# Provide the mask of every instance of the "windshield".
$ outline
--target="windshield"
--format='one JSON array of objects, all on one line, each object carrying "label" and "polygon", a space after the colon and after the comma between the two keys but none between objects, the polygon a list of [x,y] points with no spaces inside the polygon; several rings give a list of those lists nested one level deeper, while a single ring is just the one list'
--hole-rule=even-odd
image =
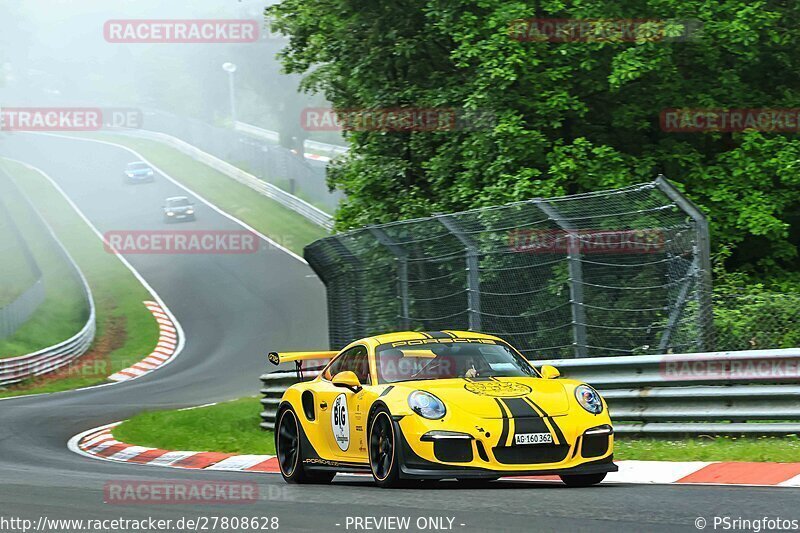
[{"label": "windshield", "polygon": [[379,382],[384,383],[423,379],[434,379],[492,377],[538,377],[532,366],[523,358],[505,345],[497,344],[493,341],[480,339],[462,339],[463,343],[441,340],[434,345],[390,346],[377,349],[376,358]]},{"label": "windshield", "polygon": [[191,205],[188,199],[184,198],[179,198],[181,199],[171,199],[167,201],[168,206],[171,207],[180,207],[187,206]]},{"label": "windshield", "polygon": [[128,169],[131,170],[144,170],[149,169],[149,166],[145,163],[132,163],[128,164]]}]

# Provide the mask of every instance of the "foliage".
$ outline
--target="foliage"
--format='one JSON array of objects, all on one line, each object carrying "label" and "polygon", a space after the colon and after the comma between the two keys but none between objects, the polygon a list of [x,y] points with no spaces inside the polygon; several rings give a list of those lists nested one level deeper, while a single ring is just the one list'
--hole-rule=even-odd
[{"label": "foliage", "polygon": [[713,307],[716,348],[720,350],[732,350],[778,348],[792,348],[800,346],[800,331],[797,327],[800,317],[800,285],[790,279],[774,287],[772,291],[743,272],[725,272],[721,265],[723,259],[730,254],[730,250],[723,248],[718,255],[715,267],[715,281],[713,299]]},{"label": "foliage", "polygon": [[[336,217],[339,229],[519,200],[608,188],[651,180],[661,172],[673,180],[710,216],[715,246],[729,246],[728,267],[777,280],[798,267],[797,243],[800,232],[800,141],[792,135],[751,131],[739,133],[674,133],[661,131],[659,113],[666,108],[790,108],[800,103],[799,79],[800,4],[760,0],[614,0],[421,0],[374,2],[347,0],[285,0],[267,10],[279,29],[292,38],[281,56],[286,71],[304,75],[304,89],[323,93],[338,108],[451,107],[462,110],[491,111],[496,119],[492,127],[430,132],[349,131],[345,136],[351,144],[350,155],[330,166],[330,184],[349,195]],[[508,37],[512,20],[533,18],[699,19],[703,30],[684,39],[607,40],[599,42],[523,42]],[[680,22],[668,26],[670,36],[686,31]]]}]

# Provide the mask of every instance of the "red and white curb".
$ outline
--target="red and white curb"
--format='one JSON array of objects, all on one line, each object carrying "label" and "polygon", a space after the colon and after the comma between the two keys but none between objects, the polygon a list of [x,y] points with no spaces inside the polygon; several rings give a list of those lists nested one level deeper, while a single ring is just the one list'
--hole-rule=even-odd
[{"label": "red and white curb", "polygon": [[105,460],[155,466],[188,469],[278,473],[279,469],[276,457],[268,455],[243,455],[227,453],[186,451],[175,451],[131,445],[116,440],[110,432],[119,422],[85,432],[72,438],[68,445],[71,450],[83,455]]},{"label": "red and white curb", "polygon": [[178,345],[178,332],[171,318],[157,302],[146,300],[145,305],[155,318],[159,326],[159,338],[155,350],[141,361],[129,367],[112,374],[108,379],[117,382],[125,381],[139,377],[155,370],[166,364],[174,358]]},{"label": "red and white curb", "polygon": [[[642,484],[721,485],[768,486],[773,487],[800,487],[800,463],[699,462],[635,461],[616,461],[620,471],[608,474],[603,483]],[[270,473],[279,473],[277,458],[269,455],[243,455],[213,452],[174,451],[130,445],[115,439],[111,431],[119,422],[87,431],[70,439],[69,447],[77,453],[104,460],[173,468]],[[558,476],[524,476],[503,478],[510,481],[560,482]]]}]

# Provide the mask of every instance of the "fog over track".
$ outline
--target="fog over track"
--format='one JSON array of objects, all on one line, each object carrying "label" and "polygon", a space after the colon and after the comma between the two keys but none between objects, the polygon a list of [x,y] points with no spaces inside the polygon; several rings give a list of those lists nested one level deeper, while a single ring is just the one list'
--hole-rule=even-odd
[{"label": "fog over track", "polygon": [[[266,244],[255,254],[130,255],[126,257],[156,291],[181,324],[186,336],[185,349],[171,365],[139,379],[109,387],[0,401],[0,517],[97,519],[194,518],[201,516],[278,516],[281,530],[345,531],[346,516],[453,517],[453,529],[463,531],[623,530],[628,531],[695,530],[695,518],[705,517],[711,530],[713,516],[797,518],[800,489],[739,487],[608,485],[583,489],[567,489],[559,483],[495,482],[482,488],[450,482],[424,483],[415,489],[381,490],[363,478],[339,476],[331,486],[287,486],[279,475],[183,470],[121,464],[90,459],[67,450],[66,443],[74,434],[148,410],[184,407],[258,394],[260,374],[266,369],[266,350],[326,348],[327,340],[324,288],[304,263]],[[157,174],[155,184],[122,185],[121,171],[132,158],[128,151],[99,143],[17,133],[0,140],[0,155],[27,162],[50,175],[100,231],[164,229],[161,206],[166,197],[186,194],[182,189]],[[105,482],[124,480],[228,480],[258,483],[261,501],[247,505],[115,505],[103,503]],[[171,226],[175,229],[242,230],[238,224],[198,202],[197,223]]]}]

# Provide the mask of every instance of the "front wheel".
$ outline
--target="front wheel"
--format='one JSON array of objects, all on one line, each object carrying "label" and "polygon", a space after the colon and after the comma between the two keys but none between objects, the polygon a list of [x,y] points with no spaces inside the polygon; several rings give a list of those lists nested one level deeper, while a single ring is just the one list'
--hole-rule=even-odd
[{"label": "front wheel", "polygon": [[276,453],[281,474],[286,482],[299,484],[310,483],[330,483],[335,475],[335,472],[307,472],[303,466],[302,433],[302,428],[292,408],[287,408],[279,413],[275,434]]},{"label": "front wheel", "polygon": [[598,484],[604,480],[607,474],[605,473],[599,473],[595,474],[575,475],[561,475],[560,478],[568,487],[586,487]]},{"label": "front wheel", "polygon": [[380,407],[372,419],[368,438],[369,444],[368,448],[369,460],[372,474],[377,485],[385,488],[398,486],[400,481],[399,474],[398,448],[399,440],[395,432],[395,428],[389,412],[385,407]]}]

